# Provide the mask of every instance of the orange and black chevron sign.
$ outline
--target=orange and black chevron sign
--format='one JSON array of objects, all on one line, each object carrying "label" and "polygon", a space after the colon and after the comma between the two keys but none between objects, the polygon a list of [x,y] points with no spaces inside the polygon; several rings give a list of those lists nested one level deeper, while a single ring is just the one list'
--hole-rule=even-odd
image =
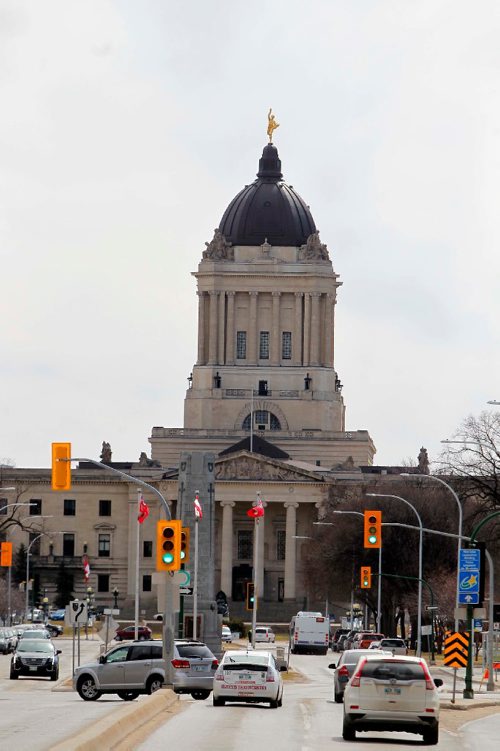
[{"label": "orange and black chevron sign", "polygon": [[467,632],[462,633],[452,632],[447,634],[444,643],[444,665],[446,666],[455,668],[466,667],[470,642],[470,634]]}]

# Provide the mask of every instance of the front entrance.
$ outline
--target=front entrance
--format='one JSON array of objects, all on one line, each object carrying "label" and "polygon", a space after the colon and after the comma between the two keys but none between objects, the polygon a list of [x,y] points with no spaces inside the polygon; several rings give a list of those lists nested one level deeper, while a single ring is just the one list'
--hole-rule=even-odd
[{"label": "front entrance", "polygon": [[245,600],[246,592],[246,584],[252,581],[253,577],[253,567],[248,564],[241,564],[238,566],[234,566],[232,570],[232,600],[235,602]]}]

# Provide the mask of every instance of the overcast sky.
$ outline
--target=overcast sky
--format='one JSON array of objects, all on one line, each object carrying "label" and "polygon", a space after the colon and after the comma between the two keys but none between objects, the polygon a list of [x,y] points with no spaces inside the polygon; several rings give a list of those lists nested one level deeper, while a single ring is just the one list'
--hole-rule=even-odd
[{"label": "overcast sky", "polygon": [[307,201],[342,282],[336,312],[336,368],[344,385],[348,430],[368,429],[377,447],[376,464],[396,464],[427,446],[432,460],[465,416],[481,412],[489,399],[500,399],[500,254],[498,250],[500,162],[500,3],[496,0],[273,0],[94,0],[0,0],[0,456],[21,467],[50,465],[50,442],[70,439],[74,455],[98,458],[103,439],[111,443],[114,460],[135,460],[146,450],[152,426],[182,427],[186,380],[196,359],[197,302],[192,274],[230,199],[254,177],[266,137],[267,109],[272,106],[281,125],[275,136],[285,178]]}]

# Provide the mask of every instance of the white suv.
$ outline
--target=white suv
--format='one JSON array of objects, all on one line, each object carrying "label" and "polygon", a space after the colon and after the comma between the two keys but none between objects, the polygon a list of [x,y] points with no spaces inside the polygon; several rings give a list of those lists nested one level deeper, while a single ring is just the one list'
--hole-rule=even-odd
[{"label": "white suv", "polygon": [[344,702],[343,737],[347,742],[355,740],[357,731],[401,731],[423,735],[424,743],[428,745],[438,744],[439,706],[439,697],[436,688],[443,684],[441,679],[432,680],[426,661],[421,658],[407,656],[395,657],[372,655],[361,658],[351,679],[345,688]]}]

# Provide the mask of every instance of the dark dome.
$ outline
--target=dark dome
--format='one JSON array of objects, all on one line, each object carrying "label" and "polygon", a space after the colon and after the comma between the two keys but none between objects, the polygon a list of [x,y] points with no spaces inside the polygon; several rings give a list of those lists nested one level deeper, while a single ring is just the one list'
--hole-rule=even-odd
[{"label": "dark dome", "polygon": [[237,194],[224,213],[219,228],[226,239],[234,245],[262,245],[266,239],[271,245],[286,246],[300,246],[306,243],[308,237],[317,230],[308,206],[296,192],[282,180],[281,163],[276,146],[269,144],[264,148],[256,180]]}]

